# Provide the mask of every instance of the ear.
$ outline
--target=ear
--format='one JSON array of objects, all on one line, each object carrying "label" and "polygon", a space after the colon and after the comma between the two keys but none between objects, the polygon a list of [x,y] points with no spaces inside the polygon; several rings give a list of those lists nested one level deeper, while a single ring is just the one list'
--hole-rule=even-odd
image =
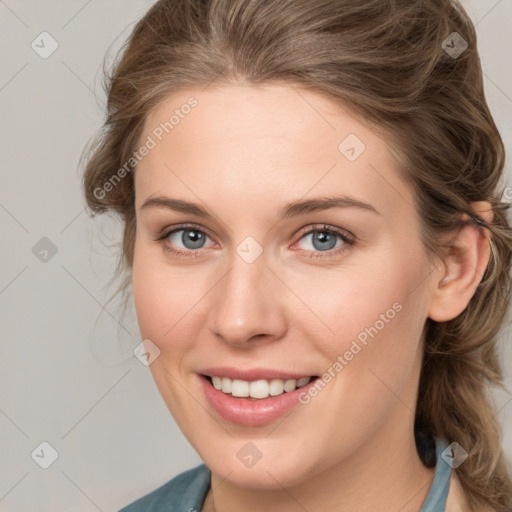
[{"label": "ear", "polygon": [[[475,292],[477,287],[481,281],[490,257],[490,232],[486,229],[469,222],[469,216],[465,213],[462,218],[464,222],[455,234],[454,238],[449,243],[449,248],[442,260],[441,271],[437,274],[428,314],[431,319],[438,322],[448,321],[456,317],[463,312]],[[491,224],[494,216],[490,203],[486,201],[479,201],[471,204],[473,211]]]}]

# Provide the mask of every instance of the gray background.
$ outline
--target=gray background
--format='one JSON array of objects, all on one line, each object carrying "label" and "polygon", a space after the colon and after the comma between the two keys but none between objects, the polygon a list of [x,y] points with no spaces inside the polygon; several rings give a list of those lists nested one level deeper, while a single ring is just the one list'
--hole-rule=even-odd
[{"label": "gray background", "polygon": [[[77,165],[82,149],[102,123],[104,98],[100,83],[102,58],[113,40],[117,48],[134,24],[154,2],[139,0],[90,0],[56,1],[0,0],[0,19],[2,62],[0,69],[1,151],[0,225],[1,229],[0,299],[1,345],[0,370],[0,511],[19,512],[52,511],[114,511],[170,479],[174,475],[201,462],[174,423],[153,382],[150,372],[131,352],[140,341],[133,309],[123,319],[115,301],[105,305],[114,288],[108,286],[116,262],[116,244],[120,239],[120,224],[110,217],[91,219],[86,214]],[[488,101],[508,150],[512,155],[512,75],[510,63],[512,0],[463,0],[477,26]],[[512,395],[495,390],[507,458],[512,461]],[[30,45],[45,30],[59,43],[56,51],[44,60]],[[508,328],[500,344],[507,377],[507,387],[512,390],[512,350]],[[46,440],[59,455],[46,470],[38,465],[49,461],[50,449],[39,444]],[[512,184],[510,159],[505,181]],[[45,49],[51,48],[46,38]]]}]

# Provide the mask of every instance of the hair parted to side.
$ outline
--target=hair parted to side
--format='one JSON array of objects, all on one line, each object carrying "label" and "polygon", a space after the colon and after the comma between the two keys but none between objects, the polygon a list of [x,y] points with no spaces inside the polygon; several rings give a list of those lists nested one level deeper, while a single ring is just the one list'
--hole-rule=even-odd
[{"label": "hair parted to side", "polygon": [[[138,21],[110,71],[104,69],[108,101],[105,125],[83,154],[85,198],[93,215],[107,211],[117,212],[124,222],[124,239],[117,272],[126,274],[121,290],[129,284],[135,236],[134,165],[107,194],[104,185],[127,162],[138,147],[145,119],[169,94],[188,87],[242,83],[248,84],[283,83],[316,91],[337,102],[383,133],[396,155],[402,175],[414,192],[417,210],[422,220],[422,239],[431,256],[443,254],[439,236],[461,226],[461,216],[465,211],[476,225],[491,231],[491,257],[481,282],[465,310],[453,320],[439,323],[428,319],[424,331],[425,352],[420,379],[415,426],[418,439],[430,439],[437,434],[461,445],[470,455],[456,470],[474,512],[484,505],[499,512],[512,510],[512,483],[501,446],[501,430],[487,387],[489,383],[503,387],[503,377],[496,351],[497,336],[504,323],[511,287],[512,232],[506,216],[508,204],[502,201],[501,179],[504,165],[504,146],[486,102],[474,26],[458,1],[439,0],[160,0]],[[455,59],[442,48],[443,41],[455,31],[468,43],[468,48]],[[471,201],[490,201],[495,216],[490,224],[470,210]]]}]

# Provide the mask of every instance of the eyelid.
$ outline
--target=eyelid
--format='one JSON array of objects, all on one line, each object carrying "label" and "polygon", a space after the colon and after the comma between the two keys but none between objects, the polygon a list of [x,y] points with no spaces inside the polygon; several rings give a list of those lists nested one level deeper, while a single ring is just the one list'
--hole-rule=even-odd
[{"label": "eyelid", "polygon": [[191,223],[185,223],[174,226],[170,227],[166,227],[158,231],[156,235],[156,240],[162,240],[166,238],[175,232],[183,230],[195,230],[200,231],[206,234],[209,238],[213,239],[209,232],[209,230],[199,225]]},{"label": "eyelid", "polygon": [[310,234],[311,232],[322,231],[326,231],[333,232],[339,235],[343,238],[345,238],[351,242],[355,243],[356,238],[353,234],[348,231],[344,229],[333,226],[323,223],[321,224],[311,224],[304,228],[300,230],[297,236],[297,241],[306,235]]}]

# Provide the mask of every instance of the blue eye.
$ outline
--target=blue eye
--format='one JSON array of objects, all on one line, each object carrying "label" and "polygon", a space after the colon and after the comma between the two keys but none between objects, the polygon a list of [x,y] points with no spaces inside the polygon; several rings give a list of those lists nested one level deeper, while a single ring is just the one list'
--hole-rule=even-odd
[{"label": "blue eye", "polygon": [[[349,249],[355,242],[353,236],[336,228],[334,228],[324,225],[319,227],[315,226],[307,231],[300,237],[299,241],[304,239],[309,238],[309,245],[313,250],[301,249],[311,253],[307,257],[327,257],[339,254]],[[338,240],[342,243],[337,244]],[[327,253],[325,255],[321,253]]]},{"label": "blue eye", "polygon": [[[167,235],[166,237],[170,239],[175,246],[177,241],[181,242],[185,247],[185,249],[201,249],[207,237],[207,235],[202,231],[197,229],[189,228],[175,230]],[[179,237],[178,235],[181,233]]]},{"label": "blue eye", "polygon": [[[157,240],[161,244],[164,251],[177,256],[192,257],[204,256],[203,251],[199,250],[204,248],[205,239],[210,238],[203,230],[198,229],[194,226],[180,226],[162,234]],[[180,248],[180,243],[185,248]]]},{"label": "blue eye", "polygon": [[310,243],[313,247],[314,250],[323,251],[332,249],[336,246],[337,240],[341,238],[338,234],[328,231],[314,230],[303,236],[302,238],[310,237]]},{"label": "blue eye", "polygon": [[[299,241],[309,237],[309,249],[300,249],[307,253],[307,257],[317,258],[320,257],[330,257],[338,255],[347,250],[355,244],[355,238],[350,234],[337,228],[321,225],[319,226],[314,226],[307,231],[302,233]],[[164,233],[156,239],[162,246],[165,251],[179,256],[190,257],[205,256],[200,249],[205,248],[205,243],[207,239],[211,239],[205,232],[193,225],[187,226],[182,225]]]}]

